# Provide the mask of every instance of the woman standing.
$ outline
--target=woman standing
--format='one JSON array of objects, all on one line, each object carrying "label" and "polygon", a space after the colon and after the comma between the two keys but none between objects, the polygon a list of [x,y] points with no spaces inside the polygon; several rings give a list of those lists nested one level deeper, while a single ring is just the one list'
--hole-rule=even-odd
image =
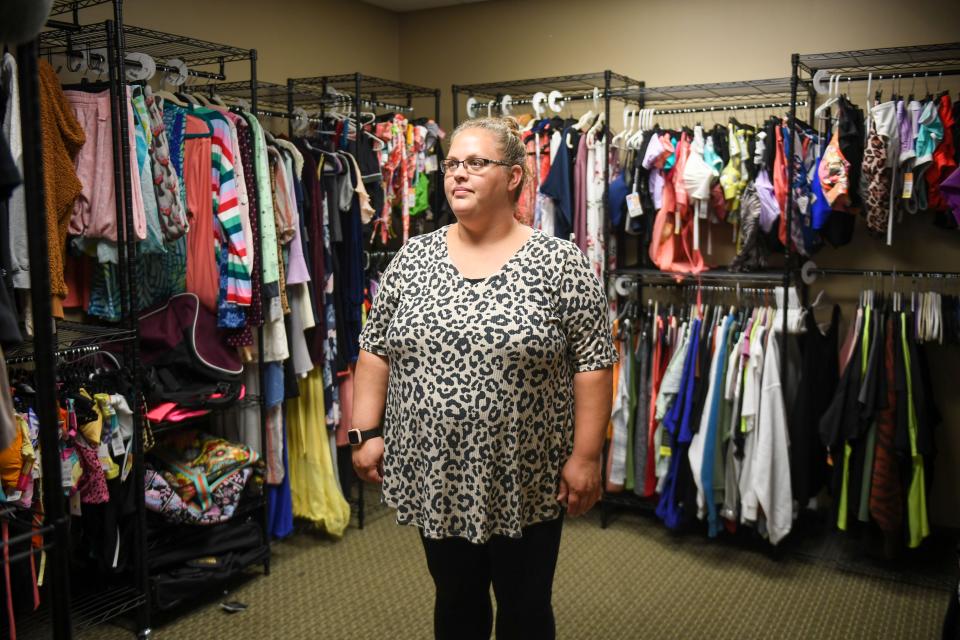
[{"label": "woman standing", "polygon": [[497,638],[554,638],[551,594],[564,512],[575,517],[589,510],[600,497],[602,445],[611,410],[612,365],[619,358],[612,342],[603,289],[582,252],[570,242],[545,235],[515,221],[514,211],[525,180],[525,149],[515,120],[487,118],[468,121],[456,128],[443,168],[445,192],[458,223],[410,240],[390,263],[360,339],[361,354],[356,370],[352,439],[354,467],[363,480],[383,483],[384,502],[397,509],[398,523],[418,526],[436,589],[435,632],[437,639],[489,638],[493,623],[489,590],[492,583],[497,599]]}]

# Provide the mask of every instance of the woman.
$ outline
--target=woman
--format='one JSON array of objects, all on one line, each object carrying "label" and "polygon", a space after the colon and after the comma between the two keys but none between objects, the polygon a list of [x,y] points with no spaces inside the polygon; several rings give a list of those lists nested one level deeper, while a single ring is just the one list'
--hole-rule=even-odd
[{"label": "woman", "polygon": [[449,153],[443,165],[445,193],[458,222],[407,242],[386,271],[360,340],[361,353],[356,370],[352,439],[354,467],[363,480],[383,483],[384,501],[397,509],[398,523],[418,526],[436,589],[435,630],[436,638],[489,638],[492,629],[491,582],[497,598],[497,638],[554,638],[551,592],[564,511],[573,518],[589,510],[599,498],[602,445],[611,410],[613,347],[603,290],[582,252],[571,242],[547,236],[515,221],[514,211],[525,180],[525,149],[515,120],[487,118],[464,122],[453,133]]}]

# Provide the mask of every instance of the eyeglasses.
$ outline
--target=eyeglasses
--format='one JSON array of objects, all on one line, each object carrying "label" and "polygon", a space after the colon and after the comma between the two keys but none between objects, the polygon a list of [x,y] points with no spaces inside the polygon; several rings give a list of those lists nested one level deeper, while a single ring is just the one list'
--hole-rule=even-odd
[{"label": "eyeglasses", "polygon": [[477,157],[472,157],[464,160],[446,159],[440,164],[441,173],[448,174],[454,172],[462,163],[468,173],[473,174],[481,174],[490,164],[508,167],[513,166],[511,163],[499,160],[495,160]]}]

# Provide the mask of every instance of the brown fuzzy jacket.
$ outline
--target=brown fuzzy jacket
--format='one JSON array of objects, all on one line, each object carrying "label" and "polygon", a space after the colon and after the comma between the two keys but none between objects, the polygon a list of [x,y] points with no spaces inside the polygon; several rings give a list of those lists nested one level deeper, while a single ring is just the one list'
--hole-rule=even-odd
[{"label": "brown fuzzy jacket", "polygon": [[75,170],[75,158],[85,142],[85,134],[64,94],[56,72],[46,60],[39,59],[40,112],[43,148],[44,184],[47,222],[48,255],[52,301],[52,312],[55,317],[63,318],[62,303],[68,292],[64,276],[67,230],[74,208],[74,201],[81,194],[82,186]]}]

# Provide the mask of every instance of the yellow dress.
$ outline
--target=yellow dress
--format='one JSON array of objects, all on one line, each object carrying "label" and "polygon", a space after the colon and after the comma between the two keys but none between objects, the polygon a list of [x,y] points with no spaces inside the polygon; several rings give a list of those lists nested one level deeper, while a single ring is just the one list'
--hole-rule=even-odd
[{"label": "yellow dress", "polygon": [[288,468],[294,515],[311,520],[336,538],[342,536],[350,521],[350,508],[339,488],[333,467],[325,416],[322,375],[318,368],[314,368],[307,377],[298,379],[299,398],[287,402],[288,456]]}]

